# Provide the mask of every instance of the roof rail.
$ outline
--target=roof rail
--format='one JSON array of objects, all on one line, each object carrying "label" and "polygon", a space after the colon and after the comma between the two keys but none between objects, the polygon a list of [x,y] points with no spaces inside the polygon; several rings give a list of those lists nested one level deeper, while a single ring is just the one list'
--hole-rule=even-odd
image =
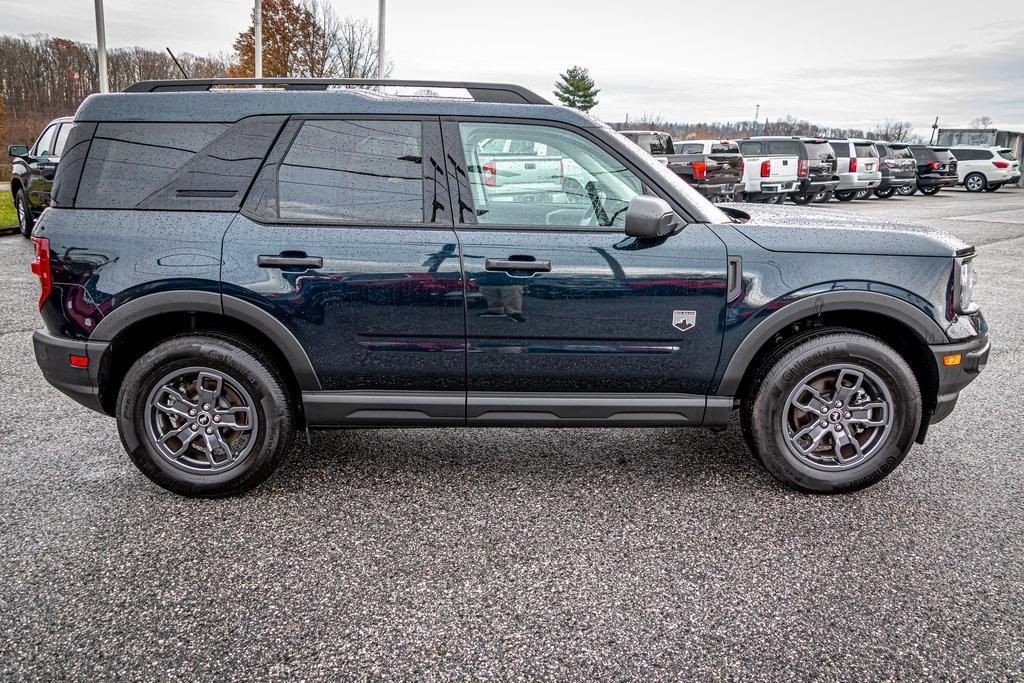
[{"label": "roof rail", "polygon": [[205,91],[224,86],[245,86],[266,85],[281,86],[289,90],[325,90],[331,86],[402,86],[426,88],[457,88],[467,90],[476,102],[547,105],[551,103],[533,92],[521,86],[510,84],[419,80],[363,79],[278,78],[212,78],[141,81],[126,88],[124,92],[135,93]]}]

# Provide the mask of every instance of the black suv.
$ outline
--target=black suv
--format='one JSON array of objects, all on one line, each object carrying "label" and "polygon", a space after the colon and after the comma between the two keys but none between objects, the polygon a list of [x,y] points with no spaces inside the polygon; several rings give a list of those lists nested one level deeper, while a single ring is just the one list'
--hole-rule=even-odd
[{"label": "black suv", "polygon": [[[988,328],[973,298],[975,251],[952,236],[827,213],[806,215],[777,207],[719,208],[608,126],[516,86],[472,83],[391,82],[408,87],[464,88],[471,98],[403,97],[356,89],[383,81],[231,79],[138,83],[125,94],[93,95],[79,108],[56,179],[52,202],[33,232],[44,329],[33,335],[37,360],[47,380],[80,403],[115,417],[124,446],[137,467],[161,486],[185,495],[224,496],[257,485],[278,465],[297,430],[349,427],[454,426],[726,427],[737,408],[747,442],[774,477],[806,491],[831,492],[857,490],[889,475],[932,424],[950,415],[960,391],[979,374],[989,354]],[[493,149],[540,148],[558,171],[535,174],[513,194],[503,191]],[[567,197],[566,176],[579,182],[585,201]]]},{"label": "black suv", "polygon": [[[948,148],[935,148],[917,144],[908,146],[916,161],[916,180],[915,189],[926,195],[935,195],[944,187],[953,187],[958,183],[957,164],[955,157],[949,152]],[[912,194],[913,190],[907,193],[900,190],[899,194]]]},{"label": "black suv", "polygon": [[880,184],[874,191],[875,196],[884,199],[890,198],[902,189],[907,188],[911,192],[901,192],[901,194],[911,194],[916,181],[917,169],[916,162],[908,144],[902,143],[877,142],[873,144],[878,152],[881,163],[882,180]]},{"label": "black suv", "polygon": [[30,236],[35,221],[43,210],[49,205],[50,195],[56,169],[73,124],[73,117],[64,117],[53,120],[49,123],[31,148],[23,145],[10,145],[7,152],[13,159],[10,188],[14,205],[17,213],[21,233],[26,237]]},{"label": "black suv", "polygon": [[801,140],[805,148],[808,161],[807,175],[801,179],[797,192],[790,194],[790,199],[797,204],[808,204],[813,201],[824,202],[829,200],[840,182],[837,173],[837,157],[832,147],[827,140],[814,138],[802,138]]}]

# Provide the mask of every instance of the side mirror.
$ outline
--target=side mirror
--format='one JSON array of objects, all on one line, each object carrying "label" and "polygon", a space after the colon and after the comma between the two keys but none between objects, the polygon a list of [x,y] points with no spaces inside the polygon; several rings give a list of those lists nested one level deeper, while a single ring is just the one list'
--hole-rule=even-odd
[{"label": "side mirror", "polygon": [[642,195],[633,198],[627,210],[625,217],[625,233],[630,236],[641,238],[657,238],[664,237],[672,233],[678,226],[675,214],[667,202],[658,197]]},{"label": "side mirror", "polygon": [[9,156],[14,157],[29,157],[29,148],[24,145],[8,145],[8,152]]}]

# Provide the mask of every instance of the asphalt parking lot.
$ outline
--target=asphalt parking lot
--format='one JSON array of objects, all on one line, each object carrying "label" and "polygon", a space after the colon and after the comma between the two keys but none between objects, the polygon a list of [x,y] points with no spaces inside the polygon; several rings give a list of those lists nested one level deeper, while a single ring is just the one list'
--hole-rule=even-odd
[{"label": "asphalt parking lot", "polygon": [[113,421],[78,406],[43,382],[32,357],[30,334],[39,324],[28,242],[17,236],[0,238],[0,382],[6,395],[0,416],[0,679],[299,679],[308,678],[809,679],[1020,679],[1024,674],[1024,462],[1020,442],[1024,380],[1024,190],[993,194],[946,191],[939,195],[830,205],[863,214],[926,223],[979,244],[979,299],[992,328],[993,352],[988,370],[966,390],[953,417],[936,426],[893,475],[869,490],[846,496],[806,496],[778,486],[748,454],[736,425],[722,433],[674,430],[366,430],[313,434],[313,448],[299,447],[267,485],[239,499],[190,501],[161,491],[138,473],[122,450]]}]

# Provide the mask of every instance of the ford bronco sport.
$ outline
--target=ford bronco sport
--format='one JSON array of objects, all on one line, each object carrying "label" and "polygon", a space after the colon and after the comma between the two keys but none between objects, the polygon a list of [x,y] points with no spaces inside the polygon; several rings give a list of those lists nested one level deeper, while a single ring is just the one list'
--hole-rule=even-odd
[{"label": "ford bronco sport", "polygon": [[[984,367],[989,351],[987,326],[972,295],[974,249],[943,234],[795,207],[719,208],[607,126],[514,85],[390,82],[413,87],[464,87],[470,98],[403,97],[355,88],[389,82],[265,79],[140,82],[123,93],[90,96],[80,107],[56,176],[51,203],[33,234],[43,328],[34,334],[35,355],[47,380],[76,401],[114,417],[129,457],[154,483],[187,496],[218,496],[240,492],[262,482],[282,459],[296,431],[326,428],[404,426],[509,426],[726,427],[737,409],[747,443],[774,477],[808,492],[841,492],[866,487],[889,474],[934,423],[950,415],[959,393]],[[504,142],[568,160],[587,200],[573,201],[553,182],[534,198],[501,191],[484,167]]]}]

